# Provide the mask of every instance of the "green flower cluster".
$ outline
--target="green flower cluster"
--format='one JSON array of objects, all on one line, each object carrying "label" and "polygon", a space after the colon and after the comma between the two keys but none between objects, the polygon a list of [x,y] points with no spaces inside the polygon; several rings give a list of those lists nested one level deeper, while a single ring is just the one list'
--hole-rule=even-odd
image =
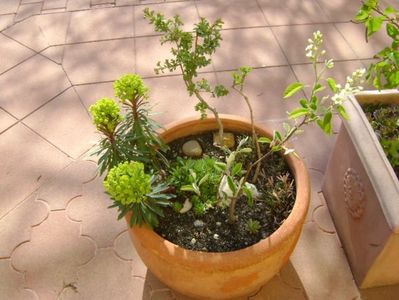
[{"label": "green flower cluster", "polygon": [[116,166],[110,170],[104,182],[105,189],[114,200],[126,206],[135,203],[139,203],[143,202],[151,191],[151,177],[144,172],[144,165],[139,162],[125,162]]},{"label": "green flower cluster", "polygon": [[148,96],[149,89],[144,83],[142,79],[139,75],[135,74],[128,74],[123,76],[119,79],[114,82],[114,87],[115,95],[120,99],[123,104],[126,101],[136,101],[140,98],[147,98]]},{"label": "green flower cluster", "polygon": [[89,109],[93,117],[93,122],[96,126],[96,128],[100,131],[113,133],[118,124],[122,121],[123,117],[120,113],[120,107],[112,99],[108,98],[103,98],[98,100],[95,104],[91,105]]}]

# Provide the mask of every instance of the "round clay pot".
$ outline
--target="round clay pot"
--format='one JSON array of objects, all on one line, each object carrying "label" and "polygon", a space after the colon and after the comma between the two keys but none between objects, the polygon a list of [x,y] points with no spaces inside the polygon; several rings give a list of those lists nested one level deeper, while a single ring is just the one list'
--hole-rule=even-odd
[{"label": "round clay pot", "polygon": [[[185,249],[166,240],[147,227],[134,227],[129,229],[131,237],[138,254],[151,272],[160,280],[174,290],[184,295],[200,299],[232,299],[254,293],[277,273],[288,260],[298,240],[308,210],[310,195],[310,184],[307,170],[302,160],[293,155],[287,155],[286,159],[295,178],[296,186],[296,200],[291,213],[278,230],[268,237],[249,247],[237,251],[218,253],[195,251]],[[161,136],[166,143],[183,137],[217,129],[217,125],[214,118],[202,120],[191,118],[167,125]],[[251,132],[251,126],[247,120],[236,116],[220,115],[226,131],[239,132]],[[260,136],[271,136],[270,131],[256,125],[256,129]],[[129,214],[126,218],[130,218]]]}]

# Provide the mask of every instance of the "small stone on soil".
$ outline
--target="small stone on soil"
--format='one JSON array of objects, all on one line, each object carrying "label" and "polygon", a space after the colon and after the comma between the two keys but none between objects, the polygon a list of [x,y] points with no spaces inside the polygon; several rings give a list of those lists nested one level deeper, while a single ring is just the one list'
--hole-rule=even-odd
[{"label": "small stone on soil", "polygon": [[195,220],[194,222],[194,226],[197,227],[201,227],[205,226],[205,223],[203,221],[199,220]]},{"label": "small stone on soil", "polygon": [[200,157],[202,154],[202,148],[198,141],[196,140],[190,140],[186,142],[185,142],[182,147],[182,150],[185,155],[189,157]]},{"label": "small stone on soil", "polygon": [[[223,135],[224,146],[231,149],[232,148],[235,146],[235,137],[233,133],[229,133],[225,132]],[[220,140],[218,131],[213,134],[213,140],[214,144],[220,145]]]},{"label": "small stone on soil", "polygon": [[196,239],[194,238],[192,238],[190,243],[193,245],[195,245],[196,241]]}]

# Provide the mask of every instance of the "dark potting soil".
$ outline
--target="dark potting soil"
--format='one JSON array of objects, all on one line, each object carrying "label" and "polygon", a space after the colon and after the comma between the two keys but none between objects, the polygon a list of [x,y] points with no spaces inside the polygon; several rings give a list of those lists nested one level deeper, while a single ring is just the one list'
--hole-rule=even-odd
[{"label": "dark potting soil", "polygon": [[366,104],[361,106],[362,107],[368,119],[378,138],[385,153],[393,168],[396,175],[399,180],[399,105],[395,104]]},{"label": "dark potting soil", "polygon": [[[236,212],[238,219],[233,225],[228,222],[228,208],[224,209],[217,207],[209,209],[204,215],[195,215],[192,210],[182,214],[177,212],[172,208],[164,209],[165,217],[160,219],[160,224],[155,230],[159,235],[173,243],[187,249],[210,252],[227,252],[244,248],[256,243],[272,234],[290,214],[295,200],[295,186],[293,178],[288,166],[282,157],[278,154],[274,154],[263,162],[261,174],[256,185],[262,195],[251,208],[244,197],[237,201]],[[212,145],[212,133],[207,133],[177,140],[169,144],[170,148],[166,156],[172,161],[178,156],[182,156],[181,147],[185,141],[192,139],[199,141],[206,155],[215,156],[224,161],[224,152]],[[249,220],[258,221],[261,228],[255,233],[250,233],[247,225]],[[255,160],[255,155],[251,154],[247,162]],[[236,135],[236,145],[242,136]],[[184,202],[183,198],[173,200]]]}]

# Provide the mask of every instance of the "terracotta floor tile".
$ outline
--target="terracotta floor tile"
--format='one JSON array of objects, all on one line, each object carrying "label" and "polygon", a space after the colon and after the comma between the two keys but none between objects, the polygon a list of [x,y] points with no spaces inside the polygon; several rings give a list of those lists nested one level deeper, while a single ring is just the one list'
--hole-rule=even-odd
[{"label": "terracotta floor tile", "polygon": [[348,22],[354,19],[361,5],[360,1],[356,0],[336,0],[332,1],[328,0],[316,0],[330,20],[334,22]]},{"label": "terracotta floor tile", "polygon": [[[152,110],[158,114],[153,117],[156,121],[164,125],[177,120],[191,116],[196,116],[200,117],[198,112],[193,109],[197,101],[194,97],[189,97],[188,93],[181,77],[179,76],[171,76],[169,77],[165,77],[146,79],[145,82],[150,88],[150,105],[155,107]],[[215,76],[211,73],[198,77],[201,78],[206,78],[211,84],[215,84],[216,80]],[[216,100],[211,100],[209,105],[214,105]]]},{"label": "terracotta floor tile", "polygon": [[0,259],[0,274],[2,274],[2,280],[0,280],[0,292],[1,296],[5,299],[26,300],[37,299],[37,295],[35,295],[33,291],[28,290],[24,289],[24,275],[21,273],[15,271],[12,267],[9,259]]},{"label": "terracotta floor tile", "polygon": [[301,236],[290,260],[297,273],[300,280],[305,288],[308,299],[355,299],[360,296],[356,286],[346,258],[337,236],[334,234],[329,234],[318,229],[316,224],[307,222],[304,226]]},{"label": "terracotta floor tile", "polygon": [[108,97],[117,100],[114,94],[113,83],[113,82],[105,83],[98,83],[83,85],[75,86],[75,89],[79,96],[82,101],[87,109],[98,100],[104,97]]},{"label": "terracotta floor tile", "polygon": [[52,46],[42,51],[40,54],[43,55],[48,58],[54,62],[58,64],[62,64],[64,53],[64,46]]},{"label": "terracotta floor tile", "polygon": [[36,15],[40,14],[42,7],[42,3],[30,3],[32,4],[28,4],[20,5],[17,12],[15,19],[16,22],[19,21],[26,19],[34,15]]},{"label": "terracotta floor tile", "polygon": [[126,230],[116,238],[114,242],[114,249],[117,256],[123,259],[132,261],[132,272],[133,276],[145,278],[147,271],[147,267],[146,267],[137,253],[133,245],[128,232]]},{"label": "terracotta floor tile", "polygon": [[116,0],[116,6],[131,5],[140,4],[140,0]]},{"label": "terracotta floor tile", "polygon": [[31,56],[35,54],[33,51],[25,47],[9,38],[2,34],[0,34],[0,44],[2,45],[0,49],[0,57],[5,58],[0,60],[0,74],[4,72],[19,63]]},{"label": "terracotta floor tile", "polygon": [[91,4],[92,6],[96,5],[107,4],[111,4],[115,3],[115,0],[91,0]]},{"label": "terracotta floor tile", "polygon": [[[255,120],[266,120],[286,118],[287,114],[286,112],[298,106],[294,100],[288,101],[282,100],[282,96],[285,89],[289,84],[296,81],[294,76],[289,67],[274,67],[270,68],[254,69],[248,76],[246,82],[245,90],[250,99],[254,114]],[[239,114],[249,118],[249,111],[244,100],[236,91],[232,91],[230,95],[220,101],[214,100],[219,110],[224,113],[235,114]],[[230,72],[217,72],[217,76],[219,83],[223,84],[227,87],[232,86],[232,77]]]},{"label": "terracotta floor tile", "polygon": [[246,1],[238,0],[227,1],[219,0],[206,0],[196,2],[200,17],[206,18],[212,22],[221,17],[224,23],[223,28],[236,28],[245,27],[266,26],[267,24],[261,10],[260,9],[255,0],[250,0]]},{"label": "terracotta floor tile", "polygon": [[62,94],[24,120],[24,123],[28,126],[72,157],[76,158],[95,144],[97,139],[95,127],[94,127],[86,110],[72,87]]},{"label": "terracotta floor tile", "polygon": [[49,46],[63,44],[65,43],[67,30],[69,23],[70,13],[66,12],[67,13],[58,13],[35,16],[25,20],[9,28],[3,32],[8,36],[18,41],[24,45],[39,52]]},{"label": "terracotta floor tile", "polygon": [[0,201],[0,215],[2,216],[13,208],[36,189],[44,182],[53,176],[70,162],[70,159],[20,123],[1,134],[0,139],[0,152],[5,159],[0,160],[0,168],[2,172],[0,176],[0,198],[7,201]]},{"label": "terracotta floor tile", "polygon": [[329,18],[325,15],[321,8],[318,4],[316,0],[304,0],[300,1],[294,0],[283,1],[265,0],[259,0],[260,7],[261,7],[266,17],[267,21],[270,25],[277,25],[300,24],[319,23],[330,22]]},{"label": "terracotta floor tile", "polygon": [[144,278],[131,277],[131,264],[116,257],[112,249],[106,248],[108,249],[98,249],[95,258],[86,265],[80,268],[78,272],[78,279],[77,286],[80,296],[84,299],[142,299],[144,283]]},{"label": "terracotta floor tile", "polygon": [[324,205],[317,208],[313,211],[313,221],[318,225],[319,229],[327,233],[333,234],[337,231],[336,230],[327,206],[325,205]]},{"label": "terracotta floor tile", "polygon": [[135,68],[134,47],[134,39],[121,39],[123,40],[106,41],[69,45],[65,46],[64,58],[63,63],[64,68],[73,84],[80,84],[105,81],[112,81],[120,77],[122,74],[134,72]]},{"label": "terracotta floor tile", "polygon": [[71,18],[71,24],[68,32],[67,43],[94,41],[129,37],[133,37],[134,31],[133,26],[133,7],[126,7],[122,8],[109,8],[81,11],[72,13]]},{"label": "terracotta floor tile", "polygon": [[[159,37],[158,35],[153,37],[143,37],[135,39],[136,63],[136,71],[139,75],[143,77],[156,76],[154,69],[159,61],[163,62],[164,60],[172,57],[170,50],[169,45],[165,44],[160,46]],[[181,74],[180,70],[177,70],[171,74]],[[166,69],[164,75],[169,75],[170,73]]]},{"label": "terracotta floor tile", "polygon": [[79,160],[72,163],[56,175],[53,179],[41,186],[38,192],[38,199],[45,201],[49,206],[50,210],[58,210],[65,209],[67,205],[72,199],[82,196],[83,185],[88,182],[94,179],[97,174],[97,166],[95,162]]},{"label": "terracotta floor tile", "polygon": [[43,6],[43,10],[48,10],[52,9],[65,8],[66,6],[67,0],[45,0]]},{"label": "terracotta floor tile", "polygon": [[48,208],[46,204],[40,201],[36,201],[37,197],[36,193],[30,196],[8,214],[2,218],[0,218],[0,258],[5,258],[10,257],[13,250],[20,244],[26,241],[30,241],[32,226],[38,225],[46,219],[48,215]]},{"label": "terracotta floor tile", "polygon": [[386,47],[391,45],[392,41],[386,34],[385,29],[383,29],[379,32],[370,37],[368,42],[366,42],[365,37],[365,28],[363,25],[350,23],[345,23],[341,24],[335,24],[347,42],[359,58],[364,59],[371,58],[380,51]]},{"label": "terracotta floor tile", "polygon": [[[286,65],[287,62],[277,42],[269,28],[250,28],[248,29],[243,29],[227,30],[222,32],[222,36],[223,40],[220,49],[218,49],[214,57],[214,66],[217,71],[226,70],[232,70],[244,65],[255,67],[262,67],[271,66]],[[245,52],[245,56],[241,54]]]},{"label": "terracotta floor tile", "polygon": [[18,9],[20,0],[10,0],[6,1],[0,1],[0,13],[3,14],[7,14],[16,13]]},{"label": "terracotta floor tile", "polygon": [[316,25],[301,25],[289,26],[273,27],[272,29],[289,60],[291,64],[305,63],[310,62],[305,55],[305,49],[308,43],[307,40],[312,37],[312,33],[318,30],[324,35],[324,42],[323,47],[327,52],[327,56],[328,56],[336,60],[342,60],[357,59],[356,55],[345,41],[341,35],[332,24],[318,24]]},{"label": "terracotta floor tile", "polygon": [[32,236],[30,242],[22,244],[13,252],[12,259],[12,264],[17,270],[25,272],[26,286],[32,289],[38,294],[40,299],[53,299],[68,285],[75,284],[77,280],[76,274],[78,267],[87,263],[95,256],[95,247],[92,241],[86,237],[80,236],[80,224],[69,220],[66,216],[64,211],[56,211],[50,213],[48,219],[37,227],[32,230]]},{"label": "terracotta floor tile", "polygon": [[[308,168],[314,169],[324,173],[327,163],[336,139],[336,135],[326,136],[322,131],[316,124],[306,126],[304,129],[304,133],[291,139],[291,142],[294,146],[296,150],[300,153],[306,164]],[[339,123],[334,125],[334,130],[339,130]]]},{"label": "terracotta floor tile", "polygon": [[[3,108],[19,118],[24,117],[44,103],[63,91],[70,86],[65,73],[60,66],[39,55],[38,54],[0,76],[0,85],[2,88],[0,91],[0,104]],[[24,77],[24,81],[21,83],[21,73]],[[8,84],[12,82],[17,84]]]},{"label": "terracotta floor tile", "polygon": [[193,24],[199,21],[199,19],[195,5],[192,1],[186,2],[179,2],[169,3],[155,4],[151,4],[144,6],[136,6],[134,10],[134,14],[135,36],[143,36],[159,34],[154,31],[154,28],[144,17],[143,9],[148,7],[149,9],[154,10],[158,13],[159,12],[166,16],[168,18],[176,16],[174,15],[179,15],[184,23],[185,23],[184,30],[192,30]]},{"label": "terracotta floor tile", "polygon": [[13,19],[14,21],[15,14],[8,14],[6,15],[0,15],[0,31],[7,28],[8,27],[13,24]]},{"label": "terracotta floor tile", "polygon": [[99,248],[108,247],[112,246],[116,237],[126,229],[126,224],[125,219],[117,220],[118,213],[116,208],[111,209],[107,208],[114,203],[112,201],[106,193],[105,195],[101,177],[84,185],[82,192],[82,196],[72,200],[68,206],[67,211],[68,217],[76,221],[82,221],[82,226],[81,231],[82,235],[88,236],[96,242]]},{"label": "terracotta floor tile", "polygon": [[90,0],[68,0],[67,5],[67,10],[69,11],[73,11],[78,10],[89,9],[90,7]]},{"label": "terracotta floor tile", "polygon": [[253,300],[276,299],[288,299],[303,300],[307,299],[305,291],[302,289],[294,288],[287,285],[283,282],[279,276],[276,276],[270,280],[257,294],[249,298],[249,300]]},{"label": "terracotta floor tile", "polygon": [[6,112],[0,108],[0,133],[5,130],[10,126],[17,121],[17,120],[10,115]]}]

